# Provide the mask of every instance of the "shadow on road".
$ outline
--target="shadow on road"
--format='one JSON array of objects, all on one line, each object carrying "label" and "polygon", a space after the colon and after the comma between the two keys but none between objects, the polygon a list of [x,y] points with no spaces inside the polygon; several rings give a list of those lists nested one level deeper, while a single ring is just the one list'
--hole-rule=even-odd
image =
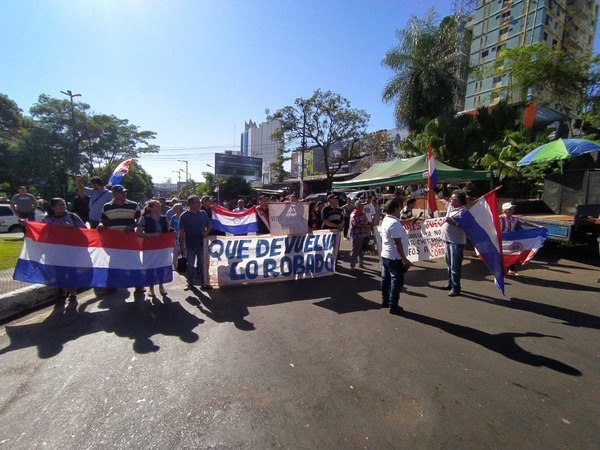
[{"label": "shadow on road", "polygon": [[531,332],[523,333],[505,333],[491,334],[469,327],[452,323],[411,312],[405,312],[404,318],[434,327],[460,338],[468,340],[504,356],[509,359],[525,364],[536,367],[546,367],[552,370],[565,374],[575,376],[580,376],[583,374],[577,369],[561,362],[550,358],[528,352],[517,345],[516,339],[520,337],[528,337],[562,339],[554,336]]},{"label": "shadow on road", "polygon": [[576,327],[580,327],[594,329],[600,329],[600,317],[574,310],[557,306],[514,297],[507,301],[498,299],[480,294],[473,293],[463,290],[461,293],[463,297],[496,305],[502,307],[529,312],[561,321],[566,325]]},{"label": "shadow on road", "polygon": [[187,311],[181,304],[172,302],[167,296],[160,301],[156,299],[152,302],[143,300],[143,294],[133,302],[126,302],[120,290],[119,295],[101,300],[106,310],[92,313],[85,310],[87,302],[78,307],[77,302],[57,303],[52,312],[43,322],[39,323],[5,327],[11,345],[0,350],[0,355],[16,350],[35,346],[38,350],[38,356],[43,359],[54,357],[61,352],[65,344],[76,339],[99,332],[113,333],[117,336],[133,340],[132,349],[140,354],[158,351],[160,347],[152,341],[151,337],[158,334],[178,337],[182,341],[188,343],[196,342],[200,337],[192,330],[205,321]]}]

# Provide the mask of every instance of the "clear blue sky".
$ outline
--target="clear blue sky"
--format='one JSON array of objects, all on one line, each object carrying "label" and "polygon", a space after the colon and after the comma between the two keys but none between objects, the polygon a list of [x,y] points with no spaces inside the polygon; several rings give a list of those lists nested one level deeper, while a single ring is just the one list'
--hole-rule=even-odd
[{"label": "clear blue sky", "polygon": [[140,162],[156,183],[178,178],[174,171],[186,168],[179,160],[189,160],[189,173],[196,180],[202,180],[201,172],[212,171],[206,164],[214,165],[214,153],[238,148],[245,121],[264,122],[266,107],[272,112],[293,103],[297,97],[309,97],[318,88],[335,92],[351,101],[352,107],[366,110],[371,116],[369,130],[394,128],[393,106],[381,103],[381,91],[393,73],[381,65],[382,56],[397,43],[396,30],[404,28],[410,15],[422,17],[428,8],[435,7],[440,17],[450,13],[451,0],[403,1],[399,0],[51,0],[1,0],[0,5],[0,92],[7,95],[26,113],[42,93],[58,98],[64,97],[59,91],[71,90],[96,113],[113,115],[128,120],[142,129],[157,132],[155,143],[163,149],[159,154],[141,158]]}]

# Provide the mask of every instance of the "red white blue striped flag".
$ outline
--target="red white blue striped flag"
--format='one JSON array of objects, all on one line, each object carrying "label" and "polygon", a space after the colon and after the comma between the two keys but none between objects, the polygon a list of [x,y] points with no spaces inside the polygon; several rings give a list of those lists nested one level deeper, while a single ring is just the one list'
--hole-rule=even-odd
[{"label": "red white blue striped flag", "polygon": [[258,228],[256,220],[256,207],[252,207],[243,212],[235,213],[227,209],[215,205],[212,209],[211,227],[216,230],[229,233],[236,235],[240,235],[258,231]]},{"label": "red white blue striped flag", "polygon": [[504,294],[504,267],[502,247],[502,235],[500,231],[500,227],[496,203],[496,191],[494,190],[482,196],[471,208],[465,210],[457,215],[452,217],[463,230],[471,241],[483,260],[494,276],[495,283],[499,290]]},{"label": "red white blue striped flag", "polygon": [[123,178],[128,172],[130,166],[132,162],[132,159],[127,159],[119,164],[115,169],[110,179],[109,180],[108,184],[112,185],[119,184]]},{"label": "red white blue striped flag", "polygon": [[174,233],[165,233],[158,237],[143,239],[139,238],[133,233],[128,233],[118,230],[107,230],[100,232],[95,230],[67,227],[57,225],[31,222],[27,226],[23,247],[13,274],[15,280],[61,287],[96,287],[120,288],[144,286],[173,281],[172,266],[172,257],[174,238]]}]

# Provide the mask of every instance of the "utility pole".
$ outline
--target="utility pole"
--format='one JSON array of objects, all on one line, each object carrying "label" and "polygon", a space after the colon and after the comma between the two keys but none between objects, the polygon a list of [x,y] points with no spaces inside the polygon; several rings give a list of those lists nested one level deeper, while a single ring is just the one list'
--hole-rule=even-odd
[{"label": "utility pole", "polygon": [[186,175],[186,180],[185,178],[186,183],[189,182],[189,177],[188,166],[189,162],[185,160],[178,160],[178,162],[184,162],[186,166],[186,171],[185,169]]},{"label": "utility pole", "polygon": [[304,198],[304,178],[305,168],[304,159],[306,148],[306,135],[305,131],[306,127],[306,111],[304,102],[300,103],[303,111],[303,121],[302,138],[301,147],[302,145],[301,154],[301,170],[300,181],[299,198],[302,199]]},{"label": "utility pole", "polygon": [[72,144],[72,159],[74,166],[74,173],[79,173],[79,152],[76,133],[76,129],[74,109],[74,103],[73,98],[82,96],[79,94],[73,94],[71,90],[65,91],[60,91],[62,94],[66,95],[70,98],[71,120]]}]

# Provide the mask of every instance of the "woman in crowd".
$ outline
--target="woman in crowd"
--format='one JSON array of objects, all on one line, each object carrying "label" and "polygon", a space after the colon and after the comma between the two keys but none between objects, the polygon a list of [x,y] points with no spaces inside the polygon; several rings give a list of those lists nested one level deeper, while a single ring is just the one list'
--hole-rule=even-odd
[{"label": "woman in crowd", "polygon": [[[82,219],[76,214],[67,212],[66,203],[64,199],[60,198],[54,198],[49,201],[47,214],[43,219],[44,223],[66,227],[86,228],[86,226]],[[76,301],[77,288],[60,288],[60,298],[68,298],[69,301]]]},{"label": "woman in crowd", "polygon": [[[135,231],[137,236],[144,239],[158,236],[169,231],[169,226],[165,216],[161,214],[161,203],[157,200],[154,199],[149,201],[144,208],[140,219],[137,224]],[[159,291],[162,296],[168,295],[162,283],[159,283]],[[154,285],[149,285],[149,296],[155,298]]]},{"label": "woman in crowd", "polygon": [[371,227],[364,211],[365,202],[358,201],[350,217],[349,233],[352,245],[351,262],[351,269],[354,269],[358,259],[360,268],[365,268],[364,263],[364,240],[371,235]]}]

